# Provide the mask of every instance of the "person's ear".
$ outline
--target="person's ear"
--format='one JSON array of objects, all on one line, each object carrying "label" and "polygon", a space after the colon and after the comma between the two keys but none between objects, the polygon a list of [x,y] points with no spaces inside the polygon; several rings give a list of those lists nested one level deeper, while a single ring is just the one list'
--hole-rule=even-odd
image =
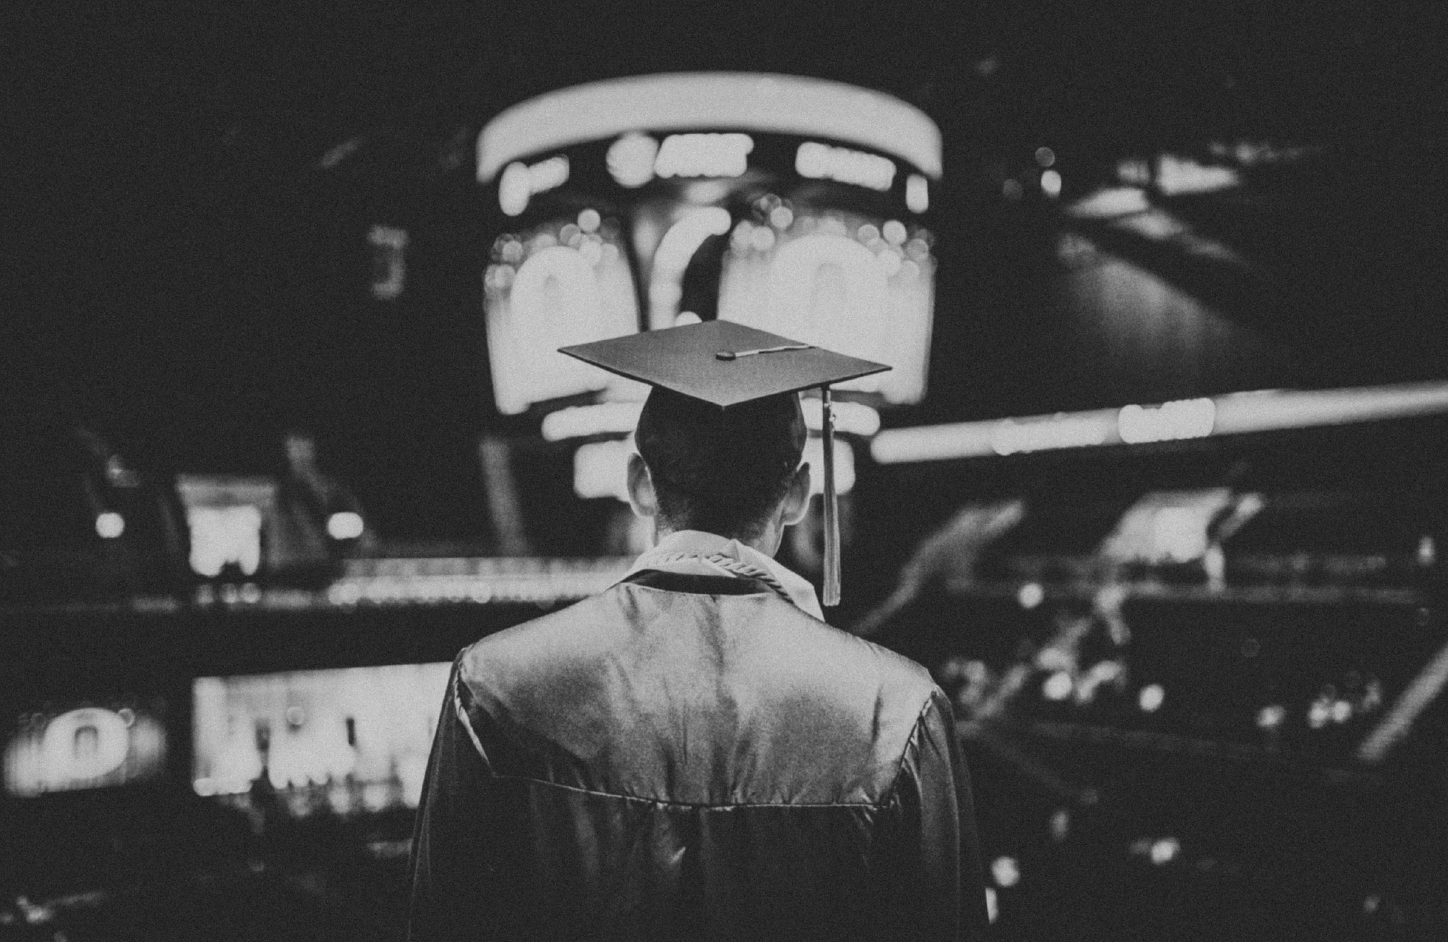
[{"label": "person's ear", "polygon": [[646,519],[653,518],[657,512],[657,498],[648,469],[641,456],[636,452],[630,454],[627,465],[627,487],[630,505],[633,511],[638,517]]},{"label": "person's ear", "polygon": [[794,473],[783,503],[782,523],[786,526],[797,524],[807,515],[809,509],[811,478],[811,468],[807,462],[802,464]]}]

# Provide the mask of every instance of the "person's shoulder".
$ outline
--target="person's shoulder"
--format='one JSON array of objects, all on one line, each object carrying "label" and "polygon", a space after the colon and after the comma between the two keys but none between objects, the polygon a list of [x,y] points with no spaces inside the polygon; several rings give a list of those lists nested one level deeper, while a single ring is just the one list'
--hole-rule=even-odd
[{"label": "person's shoulder", "polygon": [[614,587],[559,609],[484,636],[463,649],[458,658],[464,678],[476,678],[486,674],[504,674],[523,664],[577,657],[606,646],[621,627],[615,596],[619,586]]},{"label": "person's shoulder", "polygon": [[865,647],[872,655],[880,661],[884,669],[889,671],[903,684],[918,692],[923,699],[937,690],[937,686],[929,670],[922,664],[904,655],[863,638],[853,635],[846,635],[855,642]]},{"label": "person's shoulder", "polygon": [[782,618],[788,619],[790,631],[818,652],[820,668],[829,667],[862,676],[875,676],[884,687],[894,690],[897,694],[924,702],[937,688],[928,669],[909,657],[829,624],[787,603],[781,602],[778,607]]}]

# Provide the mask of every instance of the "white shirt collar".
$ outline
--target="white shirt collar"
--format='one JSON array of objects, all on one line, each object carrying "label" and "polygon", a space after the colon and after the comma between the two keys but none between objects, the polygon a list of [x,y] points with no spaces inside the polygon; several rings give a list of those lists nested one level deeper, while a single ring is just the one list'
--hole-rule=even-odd
[{"label": "white shirt collar", "polygon": [[664,537],[655,547],[640,555],[628,575],[647,569],[688,574],[739,576],[734,572],[707,559],[714,554],[725,556],[769,573],[779,584],[793,603],[803,611],[822,621],[823,612],[812,584],[765,554],[736,540],[703,531],[681,529]]}]

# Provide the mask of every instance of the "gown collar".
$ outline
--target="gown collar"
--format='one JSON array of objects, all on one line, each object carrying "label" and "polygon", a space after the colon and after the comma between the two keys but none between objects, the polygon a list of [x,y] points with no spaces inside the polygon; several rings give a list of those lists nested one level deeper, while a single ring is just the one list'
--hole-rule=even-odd
[{"label": "gown collar", "polygon": [[823,614],[813,585],[765,554],[736,540],[703,531],[681,529],[664,537],[656,546],[639,556],[627,575],[646,570],[654,570],[682,574],[759,578],[803,611],[823,622]]}]

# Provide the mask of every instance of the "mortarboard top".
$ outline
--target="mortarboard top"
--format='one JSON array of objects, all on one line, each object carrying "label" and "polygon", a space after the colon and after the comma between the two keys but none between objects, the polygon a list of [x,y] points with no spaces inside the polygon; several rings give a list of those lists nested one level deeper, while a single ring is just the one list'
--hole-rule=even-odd
[{"label": "mortarboard top", "polygon": [[835,353],[732,322],[715,320],[563,348],[559,351],[614,373],[725,408],[773,395],[797,392],[888,370],[887,365]]},{"label": "mortarboard top", "polygon": [[823,410],[825,565],[823,601],[826,606],[840,603],[838,507],[834,480],[833,426],[829,385],[892,369],[887,365],[839,354],[732,322],[716,320],[562,348],[560,352],[629,378],[724,408],[764,398],[820,387]]}]

